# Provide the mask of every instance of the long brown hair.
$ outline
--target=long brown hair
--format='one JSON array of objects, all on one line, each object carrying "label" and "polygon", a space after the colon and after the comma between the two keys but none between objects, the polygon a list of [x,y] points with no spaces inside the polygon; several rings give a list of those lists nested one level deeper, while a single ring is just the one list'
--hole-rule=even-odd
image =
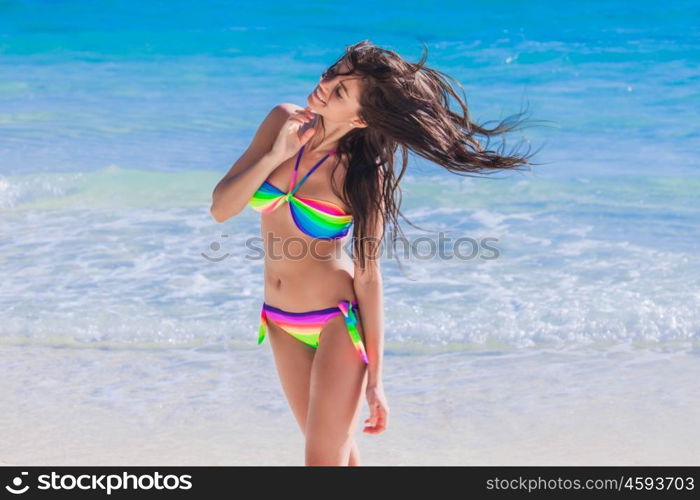
[{"label": "long brown hair", "polygon": [[[380,48],[367,40],[346,47],[345,53],[323,74],[358,75],[363,83],[358,116],[369,126],[352,130],[340,139],[337,149],[338,154],[350,157],[342,193],[336,193],[351,207],[354,223],[352,250],[364,270],[368,259],[379,258],[379,248],[388,225],[394,246],[398,235],[404,235],[398,222],[399,216],[415,227],[400,211],[401,197],[400,181],[408,167],[408,150],[459,175],[476,177],[497,171],[529,169],[531,154],[488,150],[488,138],[521,128],[525,121],[519,119],[525,112],[509,116],[491,130],[471,121],[465,98],[460,98],[448,80],[452,80],[464,91],[460,83],[444,73],[426,66],[427,50],[417,63],[410,63],[393,51]],[[399,147],[403,153],[400,173],[395,173],[394,155]],[[454,97],[461,109],[461,113],[454,112],[449,105],[449,96]],[[341,73],[334,70],[342,60],[350,66],[348,72]],[[487,136],[487,144],[482,146],[474,135]],[[380,227],[376,234],[372,229]]]}]

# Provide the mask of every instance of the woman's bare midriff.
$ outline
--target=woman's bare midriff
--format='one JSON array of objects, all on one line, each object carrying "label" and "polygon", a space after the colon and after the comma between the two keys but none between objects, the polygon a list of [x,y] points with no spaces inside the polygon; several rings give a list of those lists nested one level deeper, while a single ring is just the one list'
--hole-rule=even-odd
[{"label": "woman's bare midriff", "polygon": [[[336,306],[339,300],[355,300],[353,284],[353,266],[351,258],[345,254],[342,246],[349,241],[348,237],[339,240],[327,241],[314,239],[302,233],[294,226],[297,234],[281,234],[268,228],[272,225],[263,223],[262,233],[265,251],[265,276],[264,299],[267,304],[291,312],[302,312],[327,308]],[[282,207],[276,211],[287,215],[291,219],[289,212]],[[263,219],[274,215],[265,213]]]}]

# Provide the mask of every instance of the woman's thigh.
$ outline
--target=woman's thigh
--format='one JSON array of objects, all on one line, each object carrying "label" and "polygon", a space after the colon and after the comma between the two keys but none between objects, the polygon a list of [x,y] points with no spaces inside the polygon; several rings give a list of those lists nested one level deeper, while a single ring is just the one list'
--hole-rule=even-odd
[{"label": "woman's thigh", "polygon": [[[347,465],[355,427],[358,421],[364,387],[366,382],[366,365],[358,355],[347,330],[343,315],[338,315],[327,322],[320,334],[319,345],[314,356],[311,373],[308,415],[306,421],[306,453],[307,463]],[[358,329],[362,335],[361,326],[358,321]]]},{"label": "woman's thigh", "polygon": [[271,321],[268,321],[268,337],[272,350],[280,382],[293,414],[302,432],[305,433],[306,421],[308,410],[310,379],[312,364],[315,349],[293,337]]}]

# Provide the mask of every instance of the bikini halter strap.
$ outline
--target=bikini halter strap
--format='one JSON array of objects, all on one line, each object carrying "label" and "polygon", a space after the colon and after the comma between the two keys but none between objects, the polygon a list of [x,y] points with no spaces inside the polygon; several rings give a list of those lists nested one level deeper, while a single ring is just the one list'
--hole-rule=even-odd
[{"label": "bikini halter strap", "polygon": [[326,154],[317,164],[313,166],[311,170],[304,176],[298,184],[294,187],[298,173],[298,169],[300,162],[305,146],[305,145],[300,148],[297,158],[294,170],[290,181],[289,190],[288,190],[290,195],[297,191],[299,188],[312,173],[330,156],[336,152],[336,148]]}]

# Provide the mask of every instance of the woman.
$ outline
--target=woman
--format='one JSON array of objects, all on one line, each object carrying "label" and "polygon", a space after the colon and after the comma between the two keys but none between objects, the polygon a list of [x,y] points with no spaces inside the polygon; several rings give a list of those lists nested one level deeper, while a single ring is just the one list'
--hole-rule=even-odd
[{"label": "woman", "polygon": [[[265,284],[258,343],[268,336],[284,393],[305,438],[305,465],[359,465],[361,457],[353,435],[364,392],[370,412],[363,432],[378,435],[388,427],[389,409],[382,382],[384,329],[379,250],[387,221],[398,232],[398,184],[407,167],[407,148],[455,173],[465,174],[515,168],[528,162],[527,157],[502,155],[483,149],[472,134],[492,135],[514,129],[515,125],[486,130],[471,122],[465,105],[437,71],[424,66],[425,57],[417,64],[409,63],[393,52],[364,41],[346,48],[346,53],[322,75],[305,108],[283,103],[272,109],[258,129],[253,142],[214,189],[211,214],[220,223],[240,213],[248,204],[261,213],[261,228],[265,244]],[[341,251],[351,225],[353,229],[352,258]],[[462,117],[448,109],[447,95],[455,97],[463,109]],[[399,145],[404,153],[401,173],[394,173],[394,155]]]}]

